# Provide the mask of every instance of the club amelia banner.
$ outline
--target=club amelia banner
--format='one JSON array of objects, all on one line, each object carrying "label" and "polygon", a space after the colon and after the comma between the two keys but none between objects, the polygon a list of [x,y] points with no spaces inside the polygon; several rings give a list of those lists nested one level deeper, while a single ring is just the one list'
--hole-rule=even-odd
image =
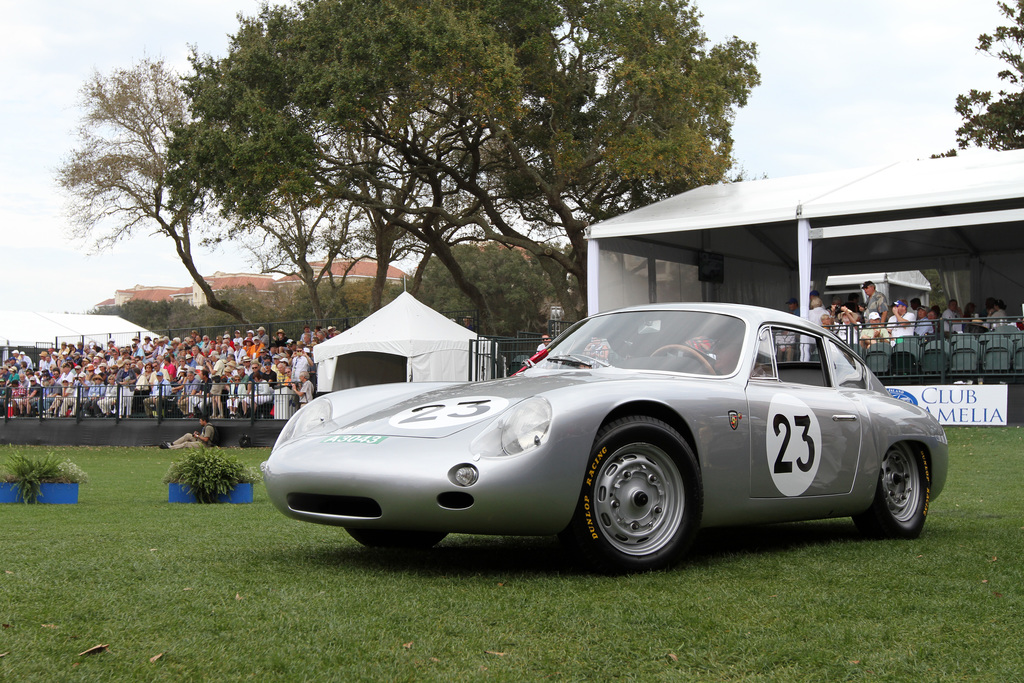
[{"label": "club amelia banner", "polygon": [[1008,391],[1006,385],[933,385],[929,386],[912,386],[886,387],[893,397],[924,408],[938,419],[940,424],[947,425],[976,426],[1006,426]]}]

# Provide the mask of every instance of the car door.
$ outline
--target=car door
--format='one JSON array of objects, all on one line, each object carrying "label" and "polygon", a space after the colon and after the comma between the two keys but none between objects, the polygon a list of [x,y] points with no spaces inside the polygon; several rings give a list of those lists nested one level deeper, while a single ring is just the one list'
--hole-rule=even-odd
[{"label": "car door", "polygon": [[[775,361],[771,372],[753,371],[747,386],[747,395],[751,434],[750,494],[753,499],[780,499],[838,495],[851,492],[860,456],[864,412],[853,392],[838,390],[834,377],[834,355],[837,351],[827,346],[832,341],[801,332],[801,343],[808,345],[802,361]],[[762,328],[758,343],[772,348],[777,340],[791,335],[794,331],[777,326]]]}]

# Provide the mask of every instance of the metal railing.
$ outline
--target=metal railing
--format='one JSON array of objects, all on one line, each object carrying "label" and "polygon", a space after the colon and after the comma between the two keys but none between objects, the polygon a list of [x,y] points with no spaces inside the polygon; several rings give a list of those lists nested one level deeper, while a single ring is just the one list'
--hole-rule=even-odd
[{"label": "metal railing", "polygon": [[869,329],[847,326],[829,327],[863,358],[870,369],[886,384],[962,383],[1024,383],[1024,331],[1017,329],[1010,319],[985,319],[985,324],[1000,323],[989,329],[974,319],[957,319],[921,321],[914,326],[915,333],[925,325],[930,326],[926,334],[914,334],[868,341],[864,333]]},{"label": "metal railing", "polygon": [[299,396],[288,386],[267,382],[249,383],[230,382],[205,384],[198,387],[160,385],[157,389],[137,390],[133,386],[116,385],[59,387],[36,385],[29,387],[4,387],[2,393],[4,421],[19,418],[37,419],[41,422],[51,419],[72,419],[78,422],[95,419],[111,419],[115,421],[145,419],[163,420],[197,418],[201,415],[214,419],[240,419],[253,423],[258,420],[287,420],[299,408]]},{"label": "metal railing", "polygon": [[[475,381],[494,378],[506,377],[520,370],[528,359],[537,353],[542,337],[539,333],[520,331],[516,337],[486,336],[482,335],[477,339],[470,341],[470,364],[469,381]],[[548,333],[552,340],[575,323],[570,321],[548,320]]]}]

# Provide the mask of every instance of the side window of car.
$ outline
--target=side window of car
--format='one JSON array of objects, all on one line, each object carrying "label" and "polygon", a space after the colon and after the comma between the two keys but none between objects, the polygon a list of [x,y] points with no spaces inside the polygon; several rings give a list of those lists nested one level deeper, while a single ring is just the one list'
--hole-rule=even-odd
[{"label": "side window of car", "polygon": [[828,353],[835,386],[853,388],[866,388],[865,374],[861,365],[848,350],[828,340]]},{"label": "side window of car", "polygon": [[[782,383],[815,386],[830,386],[822,340],[818,335],[781,327],[773,327],[772,332],[777,348],[777,374]],[[784,345],[792,340],[789,353],[784,353]]]},{"label": "side window of car", "polygon": [[762,328],[759,333],[757,347],[753,365],[751,369],[751,378],[758,379],[777,379],[777,375],[775,367],[775,348],[773,342],[771,331],[769,328]]}]

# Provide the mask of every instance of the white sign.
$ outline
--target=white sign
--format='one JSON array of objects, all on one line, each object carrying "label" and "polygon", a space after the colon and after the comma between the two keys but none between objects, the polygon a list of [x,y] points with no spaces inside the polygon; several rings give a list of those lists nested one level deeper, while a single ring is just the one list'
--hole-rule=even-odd
[{"label": "white sign", "polygon": [[978,426],[1006,426],[1008,395],[1007,385],[931,385],[929,386],[908,386],[886,387],[893,397],[921,407],[933,415],[943,425]]},{"label": "white sign", "polygon": [[436,402],[421,405],[402,411],[390,418],[389,423],[392,427],[403,429],[436,429],[457,426],[467,426],[472,423],[495,415],[509,405],[508,399],[492,396],[473,396],[469,397],[443,399]]},{"label": "white sign", "polygon": [[795,396],[780,393],[773,396],[770,406],[768,428],[766,432],[766,451],[772,479],[777,489],[785,496],[797,496],[803,494],[813,482],[820,464],[822,448],[821,430],[816,415],[804,402]]}]

